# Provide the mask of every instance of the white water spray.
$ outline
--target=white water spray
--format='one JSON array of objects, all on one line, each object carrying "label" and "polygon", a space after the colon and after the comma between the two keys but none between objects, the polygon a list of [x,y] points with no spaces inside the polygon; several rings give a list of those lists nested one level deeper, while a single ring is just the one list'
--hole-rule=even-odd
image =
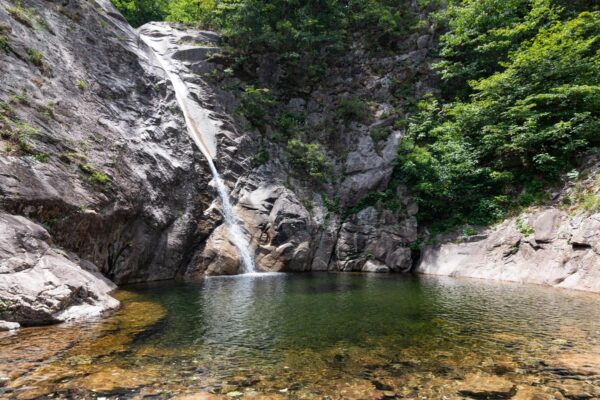
[{"label": "white water spray", "polygon": [[[167,75],[174,88],[177,102],[184,116],[188,132],[190,136],[207,159],[222,204],[224,220],[229,232],[229,238],[238,250],[241,260],[242,267],[244,273],[255,273],[253,258],[249,250],[249,244],[241,230],[236,218],[227,189],[216,168],[212,158],[216,155],[216,147],[214,143],[214,135],[217,129],[205,110],[194,110],[197,112],[192,114],[193,107],[189,107],[189,91],[185,83],[179,76],[174,66],[157,51],[154,46],[158,47],[160,43],[151,43],[152,38],[141,34],[140,38],[148,47]],[[202,132],[209,134],[208,139]]]}]

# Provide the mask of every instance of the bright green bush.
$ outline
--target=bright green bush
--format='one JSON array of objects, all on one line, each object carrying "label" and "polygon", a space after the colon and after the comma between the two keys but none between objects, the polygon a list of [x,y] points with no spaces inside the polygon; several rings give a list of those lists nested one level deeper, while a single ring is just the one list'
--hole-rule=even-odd
[{"label": "bright green bush", "polygon": [[260,128],[264,126],[266,122],[267,110],[269,106],[274,104],[274,101],[270,93],[269,89],[263,88],[257,88],[251,85],[247,85],[244,90],[241,99],[239,111],[256,127]]},{"label": "bright green bush", "polygon": [[304,176],[308,176],[318,182],[323,182],[327,180],[331,167],[325,155],[318,144],[313,143],[309,144],[304,143],[297,139],[293,139],[288,142],[286,148],[290,163],[298,172]]},{"label": "bright green bush", "polygon": [[30,62],[35,65],[39,67],[43,66],[43,55],[39,50],[31,48],[27,49],[27,54]]},{"label": "bright green bush", "polygon": [[167,11],[166,10],[169,4],[169,0],[111,0],[113,4],[123,15],[132,26],[137,27],[151,21],[163,21],[167,15]]},{"label": "bright green bush", "polygon": [[[419,110],[410,120],[408,139],[402,143],[398,158],[398,175],[416,193],[420,206],[419,218],[424,221],[452,224],[468,223],[486,224],[503,217],[508,210],[529,205],[544,198],[543,189],[561,174],[573,168],[582,154],[600,143],[600,12],[585,12],[573,17],[548,1],[468,1],[454,4],[449,11],[451,31],[445,35],[442,50],[445,61],[439,64],[444,80],[471,79],[466,87],[467,96],[451,102],[428,97],[419,103]],[[508,17],[496,22],[503,25],[490,30],[486,21],[492,17],[481,10],[485,6],[505,10]],[[470,21],[463,16],[480,14],[480,18]]]}]

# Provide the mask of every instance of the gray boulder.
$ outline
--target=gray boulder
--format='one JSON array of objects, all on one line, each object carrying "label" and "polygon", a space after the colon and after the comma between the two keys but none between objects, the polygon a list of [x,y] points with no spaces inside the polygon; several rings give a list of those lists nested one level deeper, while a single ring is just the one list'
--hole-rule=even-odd
[{"label": "gray boulder", "polygon": [[23,217],[0,213],[0,319],[14,324],[3,323],[4,327],[15,329],[14,321],[23,325],[37,325],[98,316],[119,306],[119,302],[108,294],[117,287],[105,278],[92,263],[80,259],[52,246],[49,234],[45,229]]}]

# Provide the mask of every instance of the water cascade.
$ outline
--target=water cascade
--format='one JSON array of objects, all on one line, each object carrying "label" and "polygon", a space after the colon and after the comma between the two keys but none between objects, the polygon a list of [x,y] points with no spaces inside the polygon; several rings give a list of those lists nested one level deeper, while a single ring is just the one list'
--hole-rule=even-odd
[{"label": "water cascade", "polygon": [[238,250],[241,260],[242,267],[245,274],[255,272],[253,258],[249,250],[250,246],[239,225],[226,187],[212,159],[216,154],[216,147],[214,140],[217,128],[206,110],[201,109],[195,102],[190,103],[188,87],[178,75],[176,66],[162,55],[160,50],[165,50],[165,43],[161,43],[160,40],[154,41],[152,36],[141,34],[140,38],[147,45],[151,52],[167,75],[173,86],[178,104],[184,116],[188,132],[190,136],[207,159],[222,205],[224,220],[229,232],[229,238]]}]

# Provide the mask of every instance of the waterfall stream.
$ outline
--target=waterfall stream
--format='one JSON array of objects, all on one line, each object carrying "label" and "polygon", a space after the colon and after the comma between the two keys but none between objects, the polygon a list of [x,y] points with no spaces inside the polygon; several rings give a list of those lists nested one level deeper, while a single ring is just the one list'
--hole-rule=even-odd
[{"label": "waterfall stream", "polygon": [[[243,273],[250,273],[255,272],[253,258],[249,250],[250,246],[239,225],[226,187],[212,159],[216,154],[216,146],[214,142],[214,138],[217,128],[206,111],[199,108],[195,103],[190,106],[189,91],[185,83],[179,76],[174,65],[160,54],[155,48],[160,43],[153,42],[151,37],[140,34],[140,38],[148,47],[173,85],[177,102],[184,116],[187,129],[190,136],[206,158],[210,168],[222,205],[224,220],[229,233],[229,239],[239,251]],[[202,132],[208,132],[209,138]]]}]

